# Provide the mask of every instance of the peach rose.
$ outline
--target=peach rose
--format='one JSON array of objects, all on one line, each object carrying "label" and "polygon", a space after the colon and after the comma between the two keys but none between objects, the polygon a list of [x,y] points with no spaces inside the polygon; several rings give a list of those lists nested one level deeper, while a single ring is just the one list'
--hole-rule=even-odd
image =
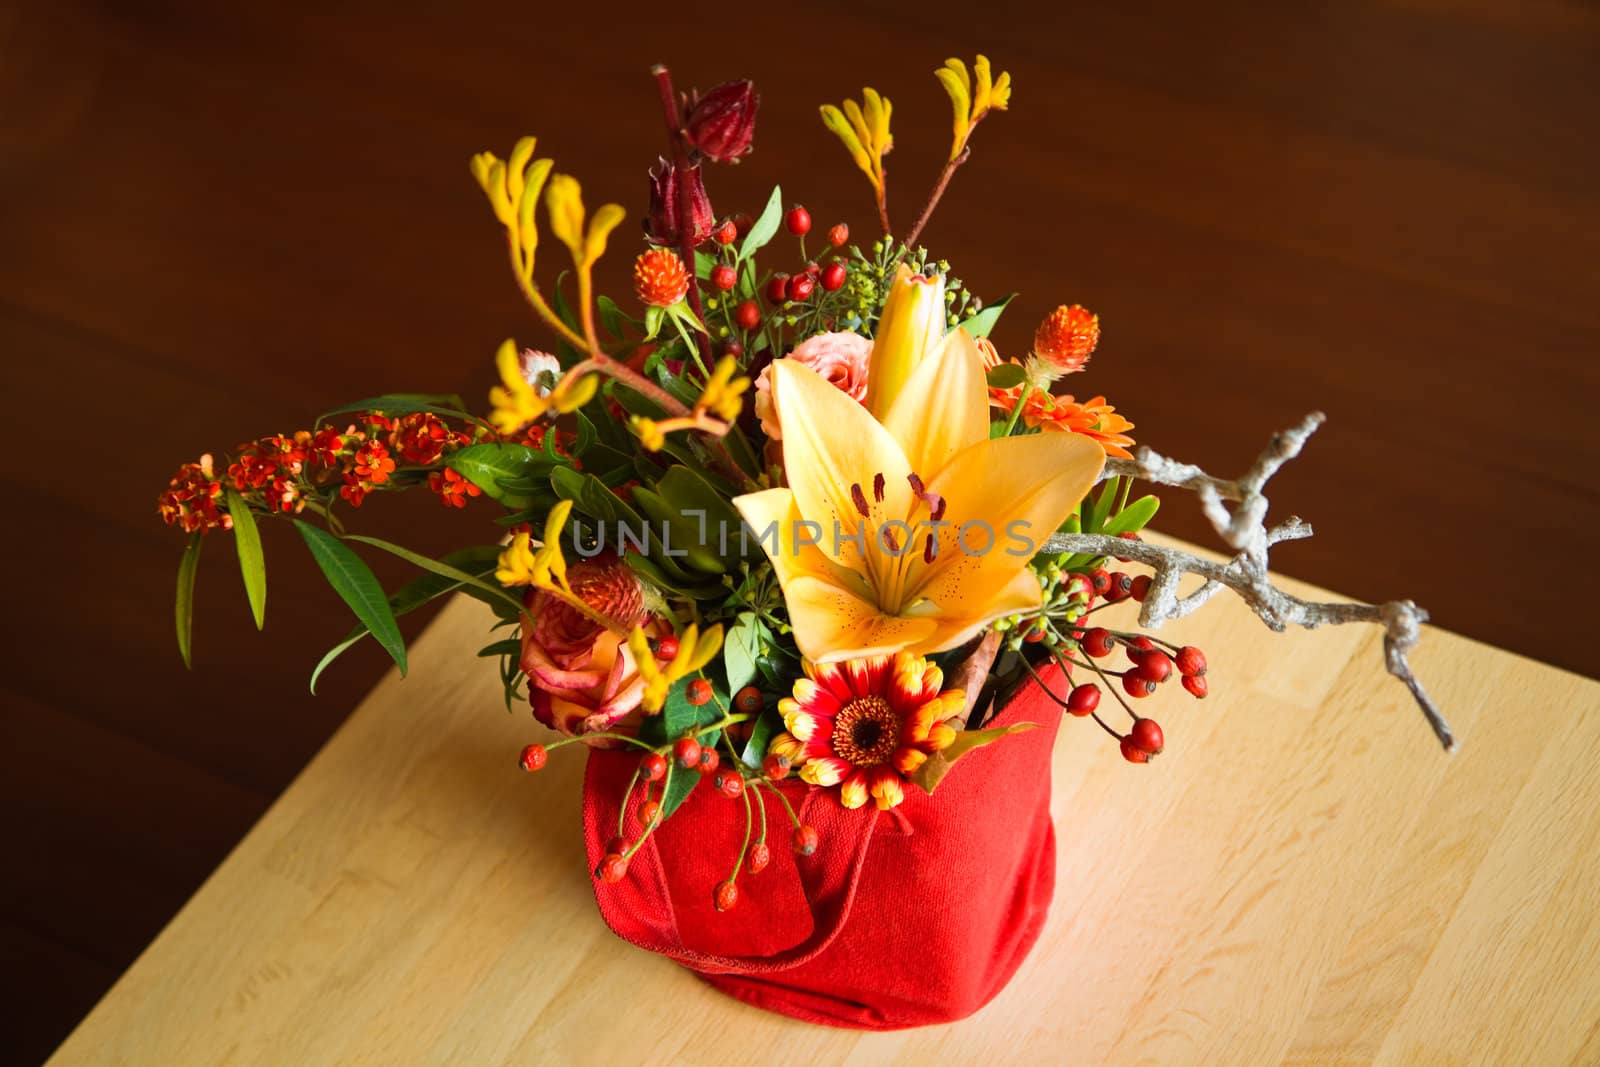
[{"label": "peach rose", "polygon": [[[853,332],[834,332],[816,335],[803,341],[785,358],[796,361],[811,369],[859,403],[865,400],[868,383],[868,368],[872,341]],[[770,365],[762,370],[755,384],[755,410],[765,433],[773,440],[781,439],[779,420],[771,390]]]},{"label": "peach rose", "polygon": [[[523,622],[521,667],[529,679],[529,695],[535,717],[548,726],[570,736],[629,727],[623,721],[639,707],[644,687],[625,639],[544,590],[530,588],[525,601],[533,623]],[[608,554],[588,560],[576,560],[568,565],[567,577],[574,593],[594,610],[615,621],[624,632],[647,621],[639,579],[624,562]]]}]

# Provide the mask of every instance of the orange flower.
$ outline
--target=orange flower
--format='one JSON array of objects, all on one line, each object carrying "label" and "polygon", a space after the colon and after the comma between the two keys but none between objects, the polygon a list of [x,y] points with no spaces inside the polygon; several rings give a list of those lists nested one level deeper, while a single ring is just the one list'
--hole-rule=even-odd
[{"label": "orange flower", "polygon": [[305,447],[308,457],[315,462],[327,467],[335,465],[347,444],[354,444],[358,442],[353,425],[343,434],[330,425],[326,425],[312,435]]},{"label": "orange flower", "polygon": [[768,749],[798,765],[801,780],[820,787],[840,786],[840,803],[847,808],[860,808],[871,796],[881,810],[897,806],[904,798],[903,782],[934,752],[947,747],[955,740],[955,730],[945,722],[965,709],[963,690],[944,690],[941,669],[915,653],[903,652],[825,664],[803,663],[805,676],[795,682],[792,697],[781,699],[778,706],[788,732],[776,736]]},{"label": "orange flower", "polygon": [[355,453],[354,460],[353,473],[358,479],[374,486],[387,482],[391,473],[397,468],[395,462],[390,456],[386,446],[376,441],[368,441]]},{"label": "orange flower", "polygon": [[[1027,427],[1046,431],[1071,432],[1095,438],[1108,456],[1127,459],[1132,457],[1127,448],[1136,442],[1124,432],[1134,428],[1134,424],[1116,412],[1114,406],[1107,404],[1105,396],[1097,396],[1080,403],[1070,395],[1058,396],[1032,389],[1025,404],[1022,419]],[[1015,408],[1022,385],[1007,389],[990,389],[991,406],[1008,415]]]},{"label": "orange flower", "polygon": [[691,281],[683,262],[677,253],[667,248],[652,248],[639,255],[634,264],[634,286],[639,300],[647,306],[665,308],[676,304],[686,296]]},{"label": "orange flower", "polygon": [[402,459],[409,464],[428,467],[440,459],[446,447],[453,442],[453,436],[443,421],[437,416],[427,412],[415,412],[403,416],[396,420],[392,441]]},{"label": "orange flower", "polygon": [[1079,305],[1060,305],[1043,320],[1036,330],[1033,345],[1033,357],[1042,376],[1049,380],[1082,370],[1098,343],[1100,332],[1098,317]]},{"label": "orange flower", "polygon": [[219,511],[217,503],[223,492],[223,483],[215,476],[212,455],[206,454],[196,463],[184,464],[172,479],[168,489],[158,498],[158,508],[163,521],[169,525],[180,525],[186,533],[203,532],[216,527],[232,529],[232,517]]},{"label": "orange flower", "polygon": [[429,488],[440,497],[442,503],[448,507],[465,508],[467,498],[481,495],[482,489],[451,467],[429,474],[428,482]]}]

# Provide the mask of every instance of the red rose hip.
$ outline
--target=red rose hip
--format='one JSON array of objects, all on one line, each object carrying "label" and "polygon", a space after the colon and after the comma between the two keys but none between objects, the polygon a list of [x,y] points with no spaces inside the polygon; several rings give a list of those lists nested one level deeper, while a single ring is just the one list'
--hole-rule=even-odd
[{"label": "red rose hip", "polygon": [[651,752],[642,757],[640,764],[640,777],[647,782],[654,782],[662,780],[667,773],[668,763],[666,758],[663,754],[656,752]]},{"label": "red rose hip", "polygon": [[713,286],[720,291],[728,291],[734,288],[737,282],[737,274],[733,267],[726,264],[720,264],[713,268],[710,274],[710,279]]},{"label": "red rose hip", "polygon": [[747,331],[756,329],[760,325],[761,319],[761,311],[755,300],[746,300],[739,305],[735,311],[734,316],[736,324],[742,329]]},{"label": "red rose hip", "polygon": [[847,278],[847,267],[842,263],[835,261],[827,265],[821,273],[820,282],[823,289],[828,292],[833,292],[843,287]]},{"label": "red rose hip", "polygon": [[548,753],[545,747],[539,744],[530,744],[523,749],[519,757],[519,766],[526,771],[532,772],[540,769],[547,763]]},{"label": "red rose hip", "polygon": [[820,836],[817,830],[809,825],[802,825],[796,828],[793,837],[793,850],[804,856],[809,856],[815,853],[820,843]]},{"label": "red rose hip", "polygon": [[1089,715],[1097,708],[1100,698],[1100,690],[1097,685],[1090,683],[1077,686],[1070,693],[1067,702],[1067,709],[1071,714],[1081,717]]},{"label": "red rose hip", "polygon": [[1148,754],[1155,755],[1162,752],[1164,744],[1163,732],[1155,721],[1147,718],[1139,718],[1134,723],[1127,738],[1137,747]]},{"label": "red rose hip", "polygon": [[680,738],[674,745],[674,755],[678,766],[683,769],[690,769],[699,765],[702,757],[702,747],[693,736]]},{"label": "red rose hip", "polygon": [[798,236],[803,236],[811,230],[812,220],[808,212],[803,206],[795,204],[785,216],[785,227],[789,232]]}]

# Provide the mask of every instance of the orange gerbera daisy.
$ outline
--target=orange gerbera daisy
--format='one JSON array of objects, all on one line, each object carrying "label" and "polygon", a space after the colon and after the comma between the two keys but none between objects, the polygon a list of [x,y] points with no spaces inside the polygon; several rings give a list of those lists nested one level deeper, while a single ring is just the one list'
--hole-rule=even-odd
[{"label": "orange gerbera daisy", "polygon": [[903,652],[827,664],[803,663],[805,676],[794,683],[793,696],[778,702],[788,732],[775,736],[768,751],[790,759],[805,782],[822,787],[839,786],[842,806],[853,809],[863,806],[870,795],[881,810],[896,807],[904,798],[903,781],[923,764],[931,753],[949,746],[956,739],[955,729],[945,721],[965,710],[965,692],[958,690],[942,691],[943,671],[919,655]]},{"label": "orange gerbera daisy", "polygon": [[[1053,395],[1037,389],[1029,390],[1022,417],[1023,423],[1030,428],[1075,433],[1096,439],[1108,456],[1127,459],[1132,457],[1128,449],[1136,442],[1125,432],[1134,428],[1134,424],[1121,415],[1100,395],[1079,403],[1072,395]],[[1007,415],[1014,409],[1024,386],[1015,386],[1008,389],[989,389],[991,407]]]}]

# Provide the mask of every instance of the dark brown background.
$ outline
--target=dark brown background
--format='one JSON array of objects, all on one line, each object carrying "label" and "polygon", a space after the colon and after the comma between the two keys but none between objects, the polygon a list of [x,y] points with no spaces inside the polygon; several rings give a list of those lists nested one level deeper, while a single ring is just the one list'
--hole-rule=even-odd
[{"label": "dark brown background", "polygon": [[[981,294],[1024,293],[997,338],[1015,352],[1041,312],[1077,300],[1101,312],[1106,336],[1083,387],[1108,393],[1139,425],[1137,438],[1226,473],[1243,468],[1269,432],[1320,406],[1331,423],[1275,484],[1277,505],[1315,521],[1318,538],[1280,551],[1281,569],[1367,599],[1412,594],[1446,626],[1591,675],[1600,668],[1591,625],[1563,623],[1557,599],[1595,576],[1551,547],[1558,537],[1595,547],[1600,442],[1590,421],[1597,376],[1597,13],[1587,4],[1414,1],[1338,6],[1076,5],[1041,22],[979,4],[902,16],[894,3],[728,5],[680,30],[635,22],[672,4],[606,4],[550,22],[539,4],[411,16],[386,3],[288,17],[269,5],[0,3],[0,342],[6,372],[4,780],[8,866],[0,922],[5,1040],[20,1063],[41,1058],[116,977],[317,748],[385,667],[370,646],[338,665],[315,700],[305,692],[309,667],[349,622],[286,528],[266,530],[271,592],[267,633],[254,633],[226,543],[212,537],[200,573],[196,671],[182,670],[171,636],[171,584],[183,538],[156,521],[154,497],[179,462],[266,432],[290,430],[331,403],[393,388],[483,395],[500,338],[542,339],[509,283],[496,225],[467,173],[467,155],[531,132],[589,194],[637,206],[662,135],[648,64],[667,59],[684,87],[750,74],[765,95],[755,157],[709,177],[719,211],[754,210],[777,179],[825,226],[844,218],[870,236],[869,193],[814,111],[870,82],[893,98],[899,147],[890,160],[893,217],[909,221],[947,144],[948,105],[929,72],[946,56],[984,49],[1016,78],[1015,110],[986,124],[926,240]],[[378,502],[360,513],[360,526],[435,551],[481,536],[484,508],[460,518],[418,499]],[[1205,540],[1193,503],[1174,496],[1161,527]]]}]

